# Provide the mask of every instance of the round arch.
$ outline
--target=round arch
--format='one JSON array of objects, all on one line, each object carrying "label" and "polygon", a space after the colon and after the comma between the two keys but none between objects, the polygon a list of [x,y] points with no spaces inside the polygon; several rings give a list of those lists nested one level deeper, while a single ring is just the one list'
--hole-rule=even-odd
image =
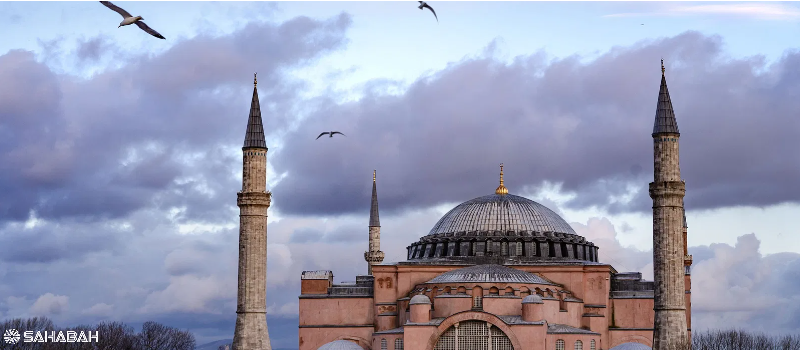
[{"label": "round arch", "polygon": [[488,322],[502,331],[510,340],[514,349],[517,350],[521,350],[522,348],[521,344],[515,335],[507,324],[497,317],[488,313],[476,311],[462,311],[464,312],[457,313],[449,317],[440,323],[435,332],[429,339],[426,346],[426,350],[433,350],[442,334],[452,326],[459,322],[468,321],[481,321]]}]

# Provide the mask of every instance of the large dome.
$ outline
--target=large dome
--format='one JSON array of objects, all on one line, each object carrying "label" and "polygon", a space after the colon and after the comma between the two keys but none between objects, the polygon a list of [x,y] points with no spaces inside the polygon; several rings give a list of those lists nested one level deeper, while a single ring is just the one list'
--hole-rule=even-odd
[{"label": "large dome", "polygon": [[494,194],[476,198],[463,203],[452,209],[440,219],[428,235],[472,231],[499,231],[503,232],[512,231],[518,232],[523,231],[552,232],[571,234],[575,234],[575,232],[564,219],[548,208],[536,202],[523,197],[509,194]]},{"label": "large dome", "polygon": [[509,264],[572,263],[584,264],[597,262],[597,247],[577,234],[564,219],[548,208],[536,202],[523,197],[510,194],[503,184],[501,171],[501,184],[493,194],[476,198],[460,204],[451,210],[441,218],[425,237],[407,247],[407,263],[445,263],[492,264],[505,265]]}]

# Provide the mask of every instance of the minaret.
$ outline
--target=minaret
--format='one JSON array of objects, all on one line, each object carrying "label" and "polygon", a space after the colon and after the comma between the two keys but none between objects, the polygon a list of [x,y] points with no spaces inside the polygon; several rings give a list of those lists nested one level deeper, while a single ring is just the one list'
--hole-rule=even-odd
[{"label": "minaret", "polygon": [[257,81],[254,75],[254,88],[249,118],[243,148],[243,159],[242,190],[238,193],[237,204],[240,210],[238,285],[237,302],[237,318],[232,346],[232,350],[271,350],[266,318],[267,233],[267,211],[271,202],[271,193],[266,190],[266,159],[267,151],[257,90]]},{"label": "minaret", "polygon": [[384,259],[384,252],[380,251],[380,228],[376,182],[376,172],[374,169],[373,176],[373,181],[371,205],[369,224],[369,250],[364,253],[364,257],[368,264],[368,275],[372,275],[372,266],[381,264]]},{"label": "minaret", "polygon": [[685,299],[683,219],[683,200],[685,193],[685,184],[680,177],[679,154],[679,132],[665,78],[665,70],[662,59],[662,76],[654,127],[652,135],[654,142],[654,182],[649,184],[649,192],[653,202],[653,236],[654,292],[654,319],[653,350],[675,350],[684,349],[688,341]]}]

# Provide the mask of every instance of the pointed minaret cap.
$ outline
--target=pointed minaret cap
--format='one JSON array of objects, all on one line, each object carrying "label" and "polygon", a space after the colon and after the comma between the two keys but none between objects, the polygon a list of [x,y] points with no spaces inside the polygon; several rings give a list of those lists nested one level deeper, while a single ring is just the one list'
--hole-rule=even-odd
[{"label": "pointed minaret cap", "polygon": [[380,227],[379,217],[378,202],[376,184],[376,169],[373,172],[373,182],[372,195],[370,215],[369,224],[370,227]]},{"label": "pointed minaret cap", "polygon": [[244,142],[243,149],[252,148],[256,148],[267,149],[266,145],[259,100],[257,90],[257,72],[254,76],[254,89],[251,104],[251,108]]},{"label": "pointed minaret cap", "polygon": [[499,195],[504,195],[508,194],[508,189],[504,186],[503,171],[503,165],[501,162],[500,167],[500,184],[496,190],[495,193]]},{"label": "pointed minaret cap", "polygon": [[661,68],[662,72],[662,76],[654,125],[652,136],[654,137],[658,134],[667,133],[680,134],[678,128],[667,86],[665,75],[665,70],[662,59],[662,64]]}]

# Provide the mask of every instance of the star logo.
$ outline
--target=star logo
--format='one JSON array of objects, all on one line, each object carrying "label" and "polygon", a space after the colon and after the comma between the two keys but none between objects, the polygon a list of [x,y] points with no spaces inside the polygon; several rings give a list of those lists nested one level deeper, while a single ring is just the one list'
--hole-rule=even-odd
[{"label": "star logo", "polygon": [[3,337],[5,343],[10,344],[16,344],[20,339],[20,333],[15,329],[9,329],[4,332]]}]

